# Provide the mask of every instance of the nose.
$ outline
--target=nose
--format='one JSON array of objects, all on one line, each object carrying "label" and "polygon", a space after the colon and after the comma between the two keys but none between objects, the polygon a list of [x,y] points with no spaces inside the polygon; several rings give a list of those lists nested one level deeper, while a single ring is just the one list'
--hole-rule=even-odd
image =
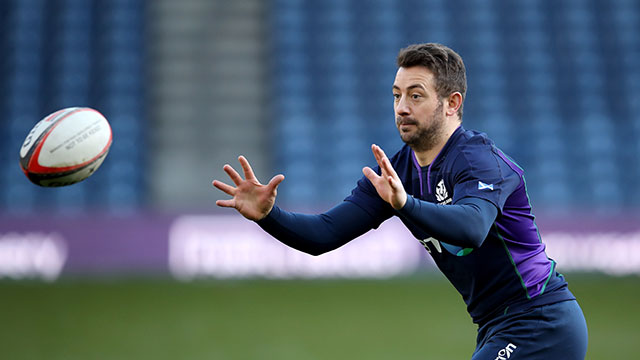
[{"label": "nose", "polygon": [[403,116],[411,115],[410,114],[410,108],[404,96],[401,96],[398,100],[395,106],[395,109],[396,115]]}]

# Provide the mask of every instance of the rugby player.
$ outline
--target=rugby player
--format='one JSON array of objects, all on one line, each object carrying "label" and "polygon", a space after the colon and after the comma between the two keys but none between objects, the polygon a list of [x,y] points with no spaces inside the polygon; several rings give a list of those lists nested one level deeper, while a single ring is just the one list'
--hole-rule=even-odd
[{"label": "rugby player", "polygon": [[375,144],[371,148],[378,165],[373,169],[365,166],[362,177],[346,200],[324,213],[311,215],[288,212],[275,205],[276,191],[285,176],[276,174],[265,186],[257,180],[246,157],[238,157],[244,173],[244,179],[229,165],[223,166],[235,187],[216,180],[212,184],[233,198],[215,202],[219,206],[233,208],[288,246],[316,256],[336,249],[394,216],[398,216],[431,255],[439,268],[462,296],[473,322],[478,325],[477,345],[471,360],[520,359],[534,360],[561,359],[585,359],[588,338],[585,318],[564,277],[556,271],[556,263],[547,257],[533,214],[522,169],[496,146],[485,134],[465,129],[462,125],[463,105],[467,87],[465,66],[460,56],[448,47],[433,43],[411,45],[401,50],[397,58],[398,70],[392,87],[397,128],[405,146],[390,158]]}]

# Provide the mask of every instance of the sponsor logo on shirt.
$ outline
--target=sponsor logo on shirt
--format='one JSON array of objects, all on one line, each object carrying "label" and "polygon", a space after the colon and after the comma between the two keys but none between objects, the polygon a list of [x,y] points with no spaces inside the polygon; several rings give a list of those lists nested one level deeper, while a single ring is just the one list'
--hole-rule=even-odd
[{"label": "sponsor logo on shirt", "polygon": [[438,253],[442,253],[443,247],[449,253],[456,256],[465,256],[469,254],[473,251],[473,248],[464,248],[457,246],[452,245],[442,242],[432,237],[422,240],[418,240],[431,255],[432,251],[428,245],[430,242]]},{"label": "sponsor logo on shirt", "polygon": [[439,241],[436,239],[432,237],[430,237],[428,238],[423,240],[419,240],[419,241],[425,248],[430,254],[431,252],[431,251],[427,244],[430,242],[431,242],[438,252],[438,253],[442,253],[442,249]]},{"label": "sponsor logo on shirt", "polygon": [[511,343],[510,343],[503,349],[499,350],[497,356],[494,360],[504,360],[509,359],[511,355],[517,347],[517,346]]},{"label": "sponsor logo on shirt", "polygon": [[442,179],[437,183],[435,193],[437,203],[442,205],[451,203],[452,199],[449,196],[446,188],[443,179]]}]

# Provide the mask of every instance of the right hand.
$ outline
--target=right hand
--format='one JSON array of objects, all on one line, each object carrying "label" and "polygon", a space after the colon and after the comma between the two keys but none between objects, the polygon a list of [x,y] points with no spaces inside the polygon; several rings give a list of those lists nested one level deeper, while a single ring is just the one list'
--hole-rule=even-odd
[{"label": "right hand", "polygon": [[390,204],[394,209],[399,210],[406,204],[407,198],[407,194],[399,177],[393,167],[390,161],[382,149],[378,146],[374,144],[372,146],[372,151],[381,170],[381,176],[377,175],[370,167],[363,168],[363,173],[370,181],[375,188],[381,198]]},{"label": "right hand", "polygon": [[232,199],[224,200],[217,200],[216,205],[223,207],[228,207],[236,209],[241,215],[250,220],[257,221],[262,219],[267,216],[274,206],[278,185],[285,179],[281,173],[275,176],[265,185],[261,184],[257,179],[248,161],[244,156],[240,156],[238,159],[243,169],[245,179],[243,180],[236,170],[228,164],[224,165],[223,169],[229,176],[236,186],[234,187],[217,180],[213,180],[213,186],[233,197]]}]

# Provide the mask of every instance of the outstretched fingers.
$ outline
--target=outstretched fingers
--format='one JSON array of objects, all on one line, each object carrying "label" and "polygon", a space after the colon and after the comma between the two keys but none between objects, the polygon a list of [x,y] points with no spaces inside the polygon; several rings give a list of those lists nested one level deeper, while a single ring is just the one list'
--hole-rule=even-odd
[{"label": "outstretched fingers", "polygon": [[376,180],[380,178],[380,176],[374,171],[369,167],[364,167],[362,171],[365,176],[368,179],[373,183],[375,183]]},{"label": "outstretched fingers", "polygon": [[275,190],[284,179],[285,178],[284,175],[280,174],[278,174],[271,179],[267,185],[271,190]]},{"label": "outstretched fingers", "polygon": [[235,184],[237,186],[239,186],[242,181],[242,178],[234,168],[227,164],[225,164],[223,168],[223,169],[229,176]]},{"label": "outstretched fingers", "polygon": [[213,180],[213,186],[224,192],[229,195],[234,196],[237,189],[227,184],[217,180]]},{"label": "outstretched fingers", "polygon": [[385,156],[383,160],[383,167],[384,167],[387,174],[392,177],[397,178],[398,176],[390,162],[390,160]]},{"label": "outstretched fingers", "polygon": [[250,165],[248,161],[243,155],[239,156],[238,160],[242,166],[246,181],[247,180],[255,180],[256,178],[251,166]]},{"label": "outstretched fingers", "polygon": [[218,180],[213,180],[213,186],[218,189],[231,196],[231,199],[217,200],[216,205],[221,207],[232,208],[236,209],[241,215],[248,219],[256,221],[265,217],[273,207],[277,192],[276,191],[279,184],[284,180],[284,176],[280,174],[273,177],[268,184],[264,185],[257,180],[253,171],[247,159],[243,156],[239,156],[238,159],[243,170],[244,178],[229,164],[224,165],[223,169],[229,176],[235,185],[222,182]]},{"label": "outstretched fingers", "polygon": [[388,176],[387,179],[388,182],[391,187],[394,191],[398,191],[402,189],[401,184],[399,180],[391,176]]},{"label": "outstretched fingers", "polygon": [[380,167],[383,172],[384,169],[382,164],[383,162],[383,160],[378,150],[378,146],[374,144],[373,143],[371,147],[375,160],[376,158],[376,161]]},{"label": "outstretched fingers", "polygon": [[376,159],[379,164],[383,164],[382,163],[386,157],[386,155],[384,152],[378,145],[374,144],[372,146],[372,150]]},{"label": "outstretched fingers", "polygon": [[385,174],[397,179],[398,176],[390,162],[390,161],[382,149],[378,146],[374,144],[372,147],[373,151],[380,166],[382,170]]},{"label": "outstretched fingers", "polygon": [[380,169],[381,176],[383,176],[383,177],[388,175],[383,164],[383,160],[378,151],[377,150],[377,145],[373,144],[372,143],[371,148],[372,152],[377,163]]},{"label": "outstretched fingers", "polygon": [[216,203],[217,206],[224,207],[235,208],[235,200],[233,199],[229,199],[225,200],[217,200]]},{"label": "outstretched fingers", "polygon": [[390,161],[382,149],[382,148],[374,144],[372,144],[371,148],[374,156],[380,168],[381,175],[379,176],[369,168],[367,167],[363,169],[363,173],[371,180],[379,177],[383,177],[386,179],[397,179],[399,178]]}]

